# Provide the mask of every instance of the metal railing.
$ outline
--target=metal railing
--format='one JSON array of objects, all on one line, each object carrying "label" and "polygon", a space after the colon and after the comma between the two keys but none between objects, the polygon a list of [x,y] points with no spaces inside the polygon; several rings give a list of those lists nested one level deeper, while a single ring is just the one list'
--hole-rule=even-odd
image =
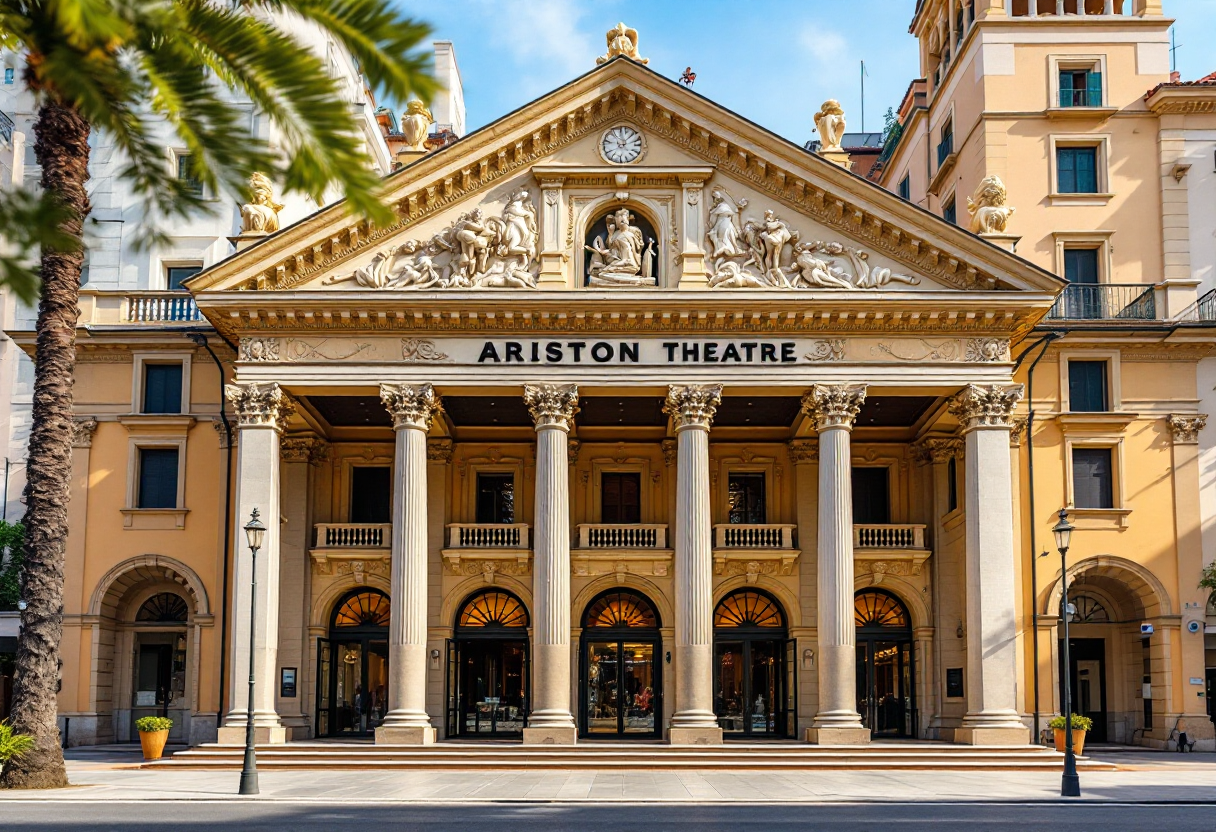
[{"label": "metal railing", "polygon": [[613,548],[658,549],[667,548],[667,526],[658,524],[579,524],[578,529],[578,548]]},{"label": "metal railing", "polygon": [[317,548],[389,548],[391,540],[391,524],[322,523],[315,526]]},{"label": "metal railing", "polygon": [[714,524],[714,547],[719,549],[730,548],[752,548],[793,549],[793,524]]},{"label": "metal railing", "polygon": [[508,524],[494,523],[456,523],[449,525],[449,548],[517,548],[524,549],[529,547],[529,525],[525,523]]},{"label": "metal railing", "polygon": [[853,524],[853,548],[872,549],[925,549],[925,524]]},{"label": "metal railing", "polygon": [[0,112],[0,140],[2,140],[7,144],[11,144],[15,127],[13,120],[5,112]]},{"label": "metal railing", "polygon": [[1216,321],[1216,288],[1209,291],[1199,298],[1195,307],[1198,320],[1203,321]]},{"label": "metal railing", "polygon": [[953,151],[953,135],[950,133],[943,136],[937,147],[937,161],[939,170],[945,161]]},{"label": "metal railing", "polygon": [[1062,320],[1158,320],[1154,286],[1142,284],[1071,284],[1066,286],[1047,315],[1047,319]]},{"label": "metal railing", "polygon": [[125,298],[126,313],[125,318],[126,322],[145,323],[184,322],[194,322],[203,320],[193,297],[186,292],[168,291],[132,293]]}]

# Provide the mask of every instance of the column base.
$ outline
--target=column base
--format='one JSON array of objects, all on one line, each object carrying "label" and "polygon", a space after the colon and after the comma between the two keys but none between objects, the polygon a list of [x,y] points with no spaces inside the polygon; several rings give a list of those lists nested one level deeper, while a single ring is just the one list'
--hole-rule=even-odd
[{"label": "column base", "polygon": [[806,729],[805,739],[807,743],[822,745],[868,745],[871,741],[871,734],[870,729],[863,727],[813,727]]},{"label": "column base", "polygon": [[670,745],[677,746],[707,746],[723,744],[723,732],[721,727],[679,727],[673,726],[668,729],[667,738]]},{"label": "column base", "polygon": [[954,729],[954,742],[958,744],[1007,746],[1024,745],[1030,745],[1030,730],[1024,726],[978,727],[964,727]]},{"label": "column base", "polygon": [[[268,745],[287,744],[287,730],[283,725],[269,726],[254,726],[254,739],[256,745]],[[244,746],[246,739],[246,727],[242,725],[236,726],[225,726],[218,729],[217,742],[221,745],[235,745]]]},{"label": "column base", "polygon": [[380,745],[429,745],[436,743],[436,729],[430,726],[380,726],[375,729],[375,744]]},{"label": "column base", "polygon": [[577,743],[577,730],[575,726],[554,725],[550,726],[543,725],[541,726],[531,726],[523,728],[523,744],[528,745],[573,745]]}]

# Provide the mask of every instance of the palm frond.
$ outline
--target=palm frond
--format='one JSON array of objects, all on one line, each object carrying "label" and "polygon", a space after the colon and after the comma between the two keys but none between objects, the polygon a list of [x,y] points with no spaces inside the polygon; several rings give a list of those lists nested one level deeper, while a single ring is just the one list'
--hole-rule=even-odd
[{"label": "palm frond", "polygon": [[44,192],[36,194],[23,189],[0,191],[0,227],[5,229],[6,245],[0,247],[0,285],[7,285],[24,303],[33,303],[38,297],[37,264],[42,248],[64,251],[77,251],[80,247],[80,240],[62,230],[62,225],[70,216],[70,212],[50,193]]}]

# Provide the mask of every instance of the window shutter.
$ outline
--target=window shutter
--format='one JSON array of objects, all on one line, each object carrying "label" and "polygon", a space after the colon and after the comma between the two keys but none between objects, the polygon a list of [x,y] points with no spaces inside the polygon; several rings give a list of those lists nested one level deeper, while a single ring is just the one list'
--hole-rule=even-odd
[{"label": "window shutter", "polygon": [[177,508],[177,490],[179,455],[178,449],[140,449],[138,508]]},{"label": "window shutter", "polygon": [[1102,76],[1100,72],[1096,71],[1092,71],[1087,74],[1086,106],[1093,107],[1100,107],[1102,104]]},{"label": "window shutter", "polygon": [[1081,148],[1076,151],[1077,159],[1077,191],[1084,193],[1096,193],[1098,189],[1096,181],[1096,148]]},{"label": "window shutter", "polygon": [[1069,71],[1061,71],[1059,74],[1059,107],[1065,107],[1073,106],[1073,73]]},{"label": "window shutter", "polygon": [[144,393],[143,412],[153,414],[172,414],[181,413],[183,364],[144,364]]},{"label": "window shutter", "polygon": [[1057,152],[1057,164],[1058,192],[1063,193],[1072,193],[1076,191],[1075,151],[1070,148],[1059,148]]}]

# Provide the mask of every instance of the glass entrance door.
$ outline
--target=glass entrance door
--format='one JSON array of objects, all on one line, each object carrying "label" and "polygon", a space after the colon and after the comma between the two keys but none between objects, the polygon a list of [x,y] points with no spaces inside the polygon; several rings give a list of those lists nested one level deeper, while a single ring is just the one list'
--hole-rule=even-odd
[{"label": "glass entrance door", "polygon": [[608,642],[594,641],[585,643],[585,666],[583,677],[582,706],[585,735],[592,737],[632,737],[657,736],[659,725],[656,715],[659,687],[655,655],[659,648],[654,642],[617,640]]},{"label": "glass entrance door", "polygon": [[911,698],[912,682],[911,643],[906,641],[864,639],[858,641],[856,678],[858,707],[864,725],[871,730],[872,736],[903,737],[913,735]]},{"label": "glass entrance door", "polygon": [[714,698],[715,713],[724,732],[749,736],[786,736],[787,681],[785,672],[786,644],[784,640],[749,640],[729,641],[718,639],[715,643],[715,664],[716,668]]},{"label": "glass entrance door", "polygon": [[450,681],[456,692],[456,734],[463,736],[498,736],[522,734],[526,719],[525,697],[527,642],[493,639],[466,639],[453,643],[455,678]]},{"label": "glass entrance door", "polygon": [[1069,640],[1071,698],[1072,712],[1091,718],[1094,724],[1088,736],[1089,742],[1106,742],[1107,736],[1105,665],[1105,640],[1101,638],[1082,638]]},{"label": "glass entrance door", "polygon": [[326,651],[330,656],[322,655],[322,663],[328,659],[330,666],[330,694],[319,701],[319,707],[326,704],[329,714],[318,723],[319,735],[323,722],[329,736],[354,736],[371,734],[382,722],[387,709],[388,663],[388,647],[387,640],[363,639],[332,641]]}]

